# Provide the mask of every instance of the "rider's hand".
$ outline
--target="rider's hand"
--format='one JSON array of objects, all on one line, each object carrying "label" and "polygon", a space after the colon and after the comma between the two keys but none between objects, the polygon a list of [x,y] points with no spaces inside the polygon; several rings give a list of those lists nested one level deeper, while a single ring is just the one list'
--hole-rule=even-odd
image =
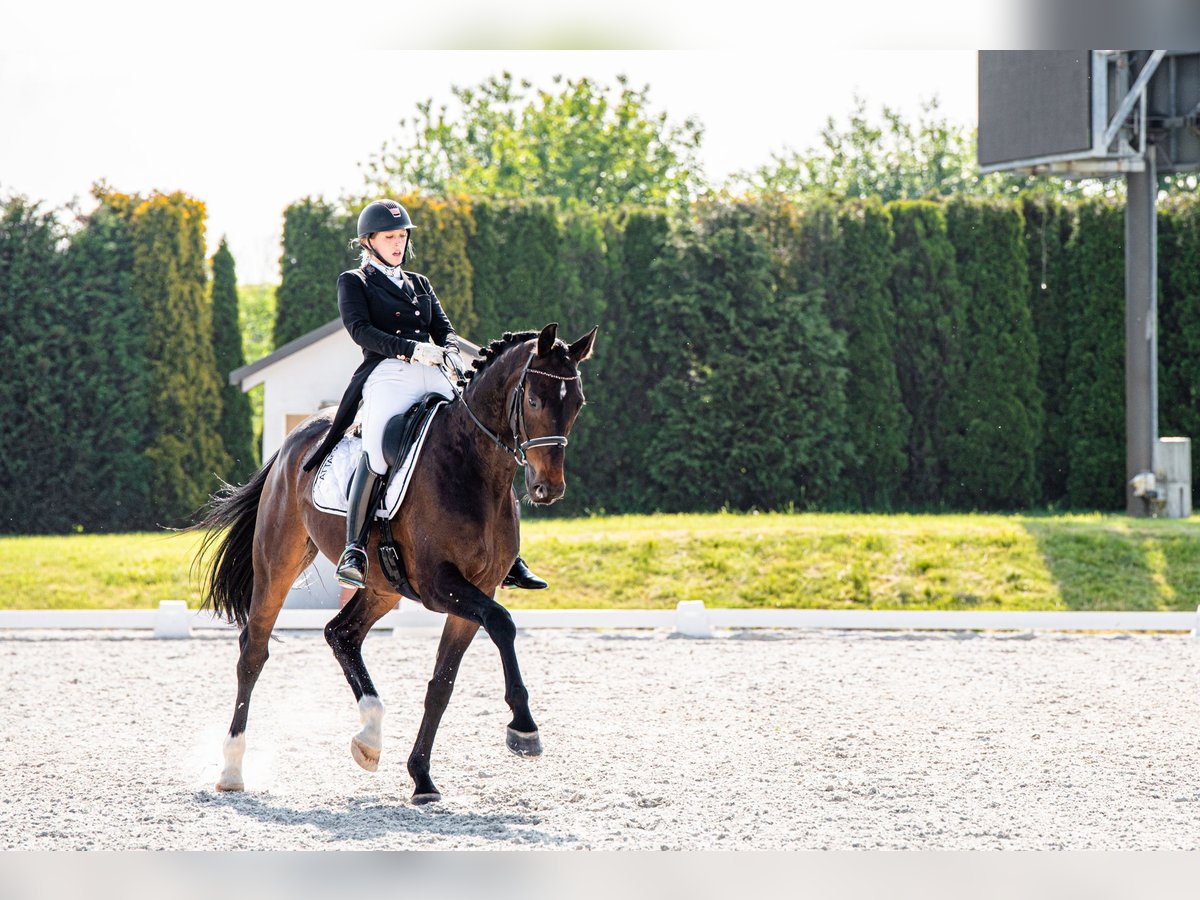
[{"label": "rider's hand", "polygon": [[428,343],[417,343],[411,357],[412,363],[419,363],[431,366],[438,366],[442,365],[444,352],[442,348]]},{"label": "rider's hand", "polygon": [[444,348],[445,360],[455,372],[459,380],[464,379],[464,366],[459,348],[456,345],[452,344]]}]

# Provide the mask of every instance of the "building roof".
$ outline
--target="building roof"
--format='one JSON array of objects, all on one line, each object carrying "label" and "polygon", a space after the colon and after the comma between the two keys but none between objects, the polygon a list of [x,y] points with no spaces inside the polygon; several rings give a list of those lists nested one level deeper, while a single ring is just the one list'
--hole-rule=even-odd
[{"label": "building roof", "polygon": [[328,336],[335,333],[343,326],[340,318],[335,318],[329,322],[285,344],[270,354],[256,361],[233,371],[229,374],[229,384],[234,385],[240,385],[246,379],[260,370],[315,343]]},{"label": "building roof", "polygon": [[[259,371],[281,360],[310,346],[342,329],[343,325],[340,317],[335,319],[285,344],[270,354],[254,362],[233,371],[229,374],[229,384],[240,386],[245,380]],[[479,356],[479,346],[459,335],[456,339],[465,356],[471,358]]]}]

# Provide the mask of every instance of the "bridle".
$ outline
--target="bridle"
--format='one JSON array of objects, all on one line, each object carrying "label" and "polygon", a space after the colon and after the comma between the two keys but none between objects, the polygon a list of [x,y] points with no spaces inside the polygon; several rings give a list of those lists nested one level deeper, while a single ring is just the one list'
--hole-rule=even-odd
[{"label": "bridle", "polygon": [[[466,402],[465,395],[452,380],[452,387],[472,420],[497,446],[513,457],[519,467],[524,467],[527,463],[526,450],[547,446],[567,447],[568,439],[565,435],[549,435],[530,438],[524,415],[524,399],[526,394],[527,378],[531,373],[565,382],[578,381],[580,377],[578,372],[573,376],[562,376],[532,368],[531,364],[535,354],[531,352],[522,370],[520,379],[507,401],[507,418],[514,446],[510,446],[480,421]],[[522,442],[519,437],[523,431],[527,440]]]}]

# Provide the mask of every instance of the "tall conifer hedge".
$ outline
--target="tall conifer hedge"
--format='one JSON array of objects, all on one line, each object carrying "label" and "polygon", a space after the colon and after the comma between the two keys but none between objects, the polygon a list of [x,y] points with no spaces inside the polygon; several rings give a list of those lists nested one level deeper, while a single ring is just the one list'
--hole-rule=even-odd
[{"label": "tall conifer hedge", "polygon": [[219,430],[224,450],[230,461],[231,468],[222,478],[234,484],[241,484],[258,469],[259,462],[254,443],[250,401],[239,385],[229,384],[228,373],[245,365],[239,317],[235,263],[224,237],[211,261],[212,332],[211,336],[220,391],[221,408]]},{"label": "tall conifer hedge", "polygon": [[1038,366],[1037,347],[1029,308],[1028,277],[1022,218],[1016,206],[1008,202],[953,199],[946,204],[947,231],[956,253],[957,277],[965,304],[965,330],[962,337],[963,365],[960,383],[949,385],[958,428],[946,440],[947,501],[957,508],[1005,509],[1025,507],[1034,502],[1038,494],[1035,466],[1037,442],[1042,423],[1041,394],[1037,386]]},{"label": "tall conifer hedge", "polygon": [[284,212],[283,245],[280,263],[281,281],[276,297],[276,315],[274,343],[278,347],[324,325],[338,316],[336,281],[339,273],[358,264],[358,254],[348,246],[355,233],[353,220],[332,204],[316,198],[305,198],[289,206]]},{"label": "tall conifer hedge", "polygon": [[221,407],[212,340],[212,309],[205,276],[204,205],[180,193],[168,195],[155,194],[142,202],[133,212],[134,257],[131,287],[134,301],[139,304],[146,319],[146,362],[151,376],[147,420],[150,441],[145,452],[149,462],[149,495],[158,523],[169,524],[179,521],[204,503],[230,465],[219,434]]},{"label": "tall conifer hedge", "polygon": [[1039,501],[1050,504],[1065,502],[1069,459],[1069,400],[1067,368],[1071,336],[1069,307],[1071,274],[1067,258],[1067,246],[1073,227],[1074,209],[1055,197],[1039,196],[1026,198],[1022,201],[1029,282],[1028,292],[1030,312],[1038,348],[1038,386],[1042,396],[1043,419],[1036,452]]},{"label": "tall conifer hedge", "polygon": [[149,488],[150,464],[144,453],[151,440],[148,418],[152,374],[147,363],[147,319],[132,290],[133,263],[135,252],[132,217],[140,199],[99,189],[95,192],[98,205],[73,237],[66,257],[78,310],[86,311],[75,318],[77,341],[74,366],[65,372],[71,384],[74,475],[72,479],[80,524],[88,531],[145,529],[157,524]]},{"label": "tall conifer hedge", "polygon": [[56,246],[62,234],[53,214],[20,197],[12,197],[0,206],[0,341],[0,357],[4,362],[4,375],[0,379],[0,425],[5,452],[0,453],[0,530],[11,533],[67,530],[75,519],[69,488],[70,455],[74,437],[66,411],[71,400],[68,377],[76,364],[73,355],[79,344],[71,329],[76,301],[67,290],[62,257]]},{"label": "tall conifer hedge", "polygon": [[847,379],[847,433],[851,454],[845,477],[845,496],[859,508],[889,509],[900,500],[902,480],[906,467],[905,446],[911,420],[900,393],[895,350],[896,318],[888,283],[893,264],[891,216],[877,199],[848,201],[836,211],[836,252],[832,274],[826,287],[827,307],[833,328],[845,334]]},{"label": "tall conifer hedge", "polygon": [[965,309],[956,271],[954,247],[948,239],[943,208],[929,201],[897,201],[889,204],[895,238],[891,286],[896,318],[895,359],[901,396],[912,419],[906,445],[907,469],[902,483],[906,502],[919,507],[945,503],[947,478],[946,439],[960,427],[952,392],[962,384]]},{"label": "tall conifer hedge", "polygon": [[1124,332],[1124,217],[1122,207],[1102,198],[1082,202],[1078,214],[1078,225],[1069,244],[1071,278],[1069,319],[1070,343],[1067,360],[1067,403],[1068,451],[1067,500],[1070,507],[1109,510],[1125,507]]},{"label": "tall conifer hedge", "polygon": [[[1159,433],[1163,436],[1187,436],[1200,446],[1200,206],[1195,197],[1176,197],[1159,208],[1159,267],[1161,288],[1158,314],[1159,406]],[[1193,459],[1200,458],[1194,447]]]}]

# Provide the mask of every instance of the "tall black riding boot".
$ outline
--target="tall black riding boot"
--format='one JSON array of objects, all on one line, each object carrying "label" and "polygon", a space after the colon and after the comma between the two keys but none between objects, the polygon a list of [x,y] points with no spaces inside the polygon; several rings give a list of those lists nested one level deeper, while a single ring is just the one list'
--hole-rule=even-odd
[{"label": "tall black riding boot", "polygon": [[513,587],[532,590],[537,589],[543,589],[548,587],[548,583],[533,573],[519,555],[501,585],[507,587]]},{"label": "tall black riding boot", "polygon": [[347,521],[347,545],[338,563],[337,570],[338,581],[345,587],[361,588],[365,586],[368,569],[368,557],[366,551],[370,525],[378,500],[378,486],[381,478],[369,468],[367,452],[360,455],[358,466],[351,479],[349,490]]}]

